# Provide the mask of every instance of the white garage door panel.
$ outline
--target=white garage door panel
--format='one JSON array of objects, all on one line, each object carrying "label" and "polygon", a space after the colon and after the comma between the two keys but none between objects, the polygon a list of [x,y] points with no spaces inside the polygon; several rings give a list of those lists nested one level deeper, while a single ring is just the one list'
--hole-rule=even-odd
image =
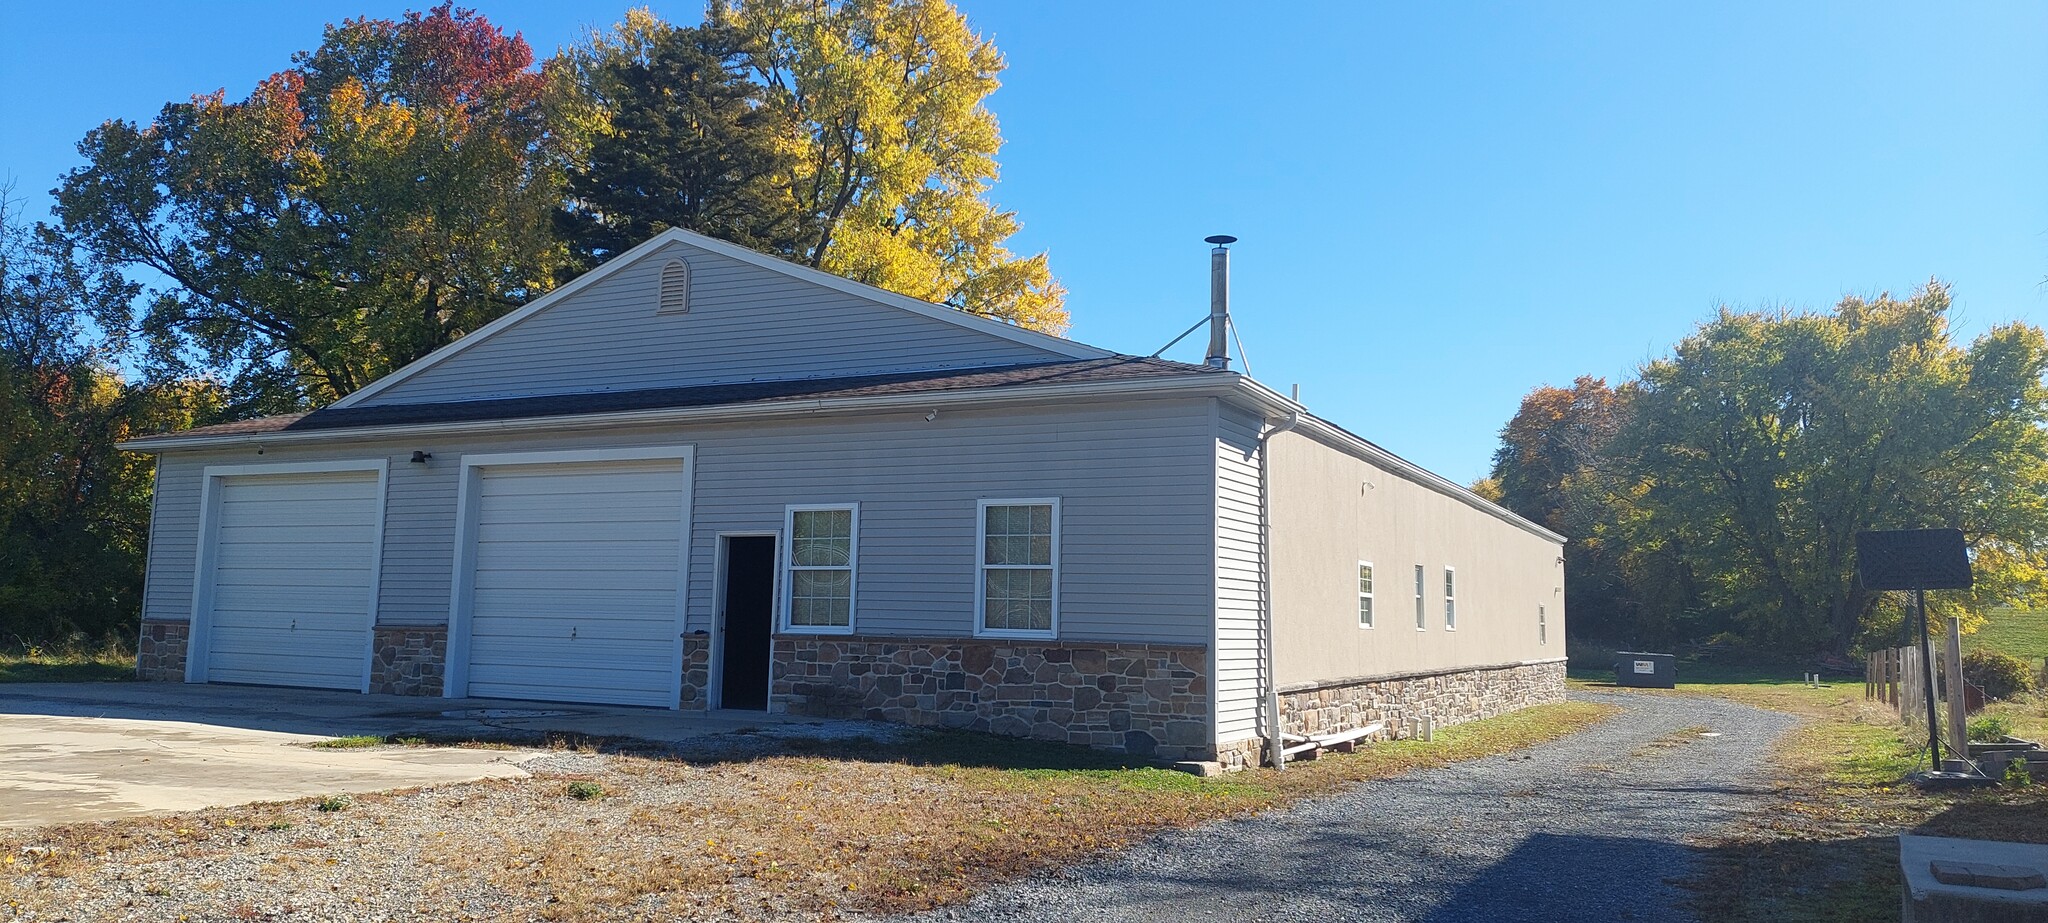
[{"label": "white garage door panel", "polygon": [[206,674],[208,681],[360,689],[365,667],[377,543],[378,480],[374,471],[307,474],[230,476],[221,479],[208,614]]},{"label": "white garage door panel", "polygon": [[475,696],[674,706],[680,565],[686,480],[681,459],[646,461],[484,467],[478,473],[468,645],[468,693]]}]

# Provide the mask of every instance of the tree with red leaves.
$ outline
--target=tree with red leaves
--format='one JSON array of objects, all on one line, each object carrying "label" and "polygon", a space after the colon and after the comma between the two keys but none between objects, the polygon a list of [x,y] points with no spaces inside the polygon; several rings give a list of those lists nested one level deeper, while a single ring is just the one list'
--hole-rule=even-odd
[{"label": "tree with red leaves", "polygon": [[536,66],[530,45],[473,12],[446,4],[395,20],[362,18],[327,27],[321,44],[235,102],[220,92],[169,105],[147,126],[112,120],[89,133],[79,146],[89,164],[66,175],[56,193],[64,231],[99,259],[151,271],[167,283],[151,294],[140,321],[154,369],[177,376],[202,369],[228,379],[241,412],[276,412],[331,401],[503,314],[549,288],[568,253],[551,231],[551,214],[562,199],[566,168],[585,143],[577,92],[558,67]]}]

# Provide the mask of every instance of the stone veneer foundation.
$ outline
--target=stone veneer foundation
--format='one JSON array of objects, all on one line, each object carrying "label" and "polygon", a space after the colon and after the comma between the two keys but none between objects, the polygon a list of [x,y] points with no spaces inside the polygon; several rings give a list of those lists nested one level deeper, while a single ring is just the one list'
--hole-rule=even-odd
[{"label": "stone veneer foundation", "polygon": [[408,695],[439,696],[443,694],[447,648],[447,626],[378,626],[373,629],[373,653],[369,691],[373,693]]},{"label": "stone veneer foundation", "polygon": [[[1308,735],[1346,730],[1384,721],[1388,736],[1401,739],[1416,732],[1414,722],[1428,717],[1436,728],[1491,717],[1535,705],[1559,702],[1565,699],[1565,661],[1561,659],[1456,670],[1407,673],[1283,687],[1279,697],[1283,733]],[[1251,739],[1219,747],[1218,759],[1227,769],[1264,764],[1263,740]]]},{"label": "stone veneer foundation", "polygon": [[680,707],[687,710],[706,710],[708,705],[710,646],[707,634],[686,635],[683,642],[683,670]]},{"label": "stone veneer foundation", "polygon": [[1206,672],[1208,651],[1200,645],[1177,645],[853,637],[784,637],[773,640],[771,710],[821,717],[856,718],[970,730],[1071,743],[1160,759],[1209,759],[1213,751]]},{"label": "stone veneer foundation", "polygon": [[185,680],[189,630],[188,622],[145,621],[141,623],[138,641],[136,678],[141,681],[166,682],[181,682]]}]

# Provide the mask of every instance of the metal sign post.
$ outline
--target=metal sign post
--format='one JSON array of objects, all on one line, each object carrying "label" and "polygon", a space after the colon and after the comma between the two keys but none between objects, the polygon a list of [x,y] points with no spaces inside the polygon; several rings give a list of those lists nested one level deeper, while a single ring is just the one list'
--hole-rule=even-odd
[{"label": "metal sign post", "polygon": [[[1942,772],[1941,745],[1938,724],[1933,658],[1925,595],[1928,589],[1968,589],[1972,578],[1963,532],[1955,529],[1864,531],[1856,534],[1859,580],[1864,588],[1875,590],[1912,590],[1925,678],[1924,691],[1927,713],[1931,766],[1933,773]],[[1961,688],[1951,689],[1952,696],[1962,696]]]},{"label": "metal sign post", "polygon": [[1932,655],[1930,633],[1926,612],[1925,589],[1916,587],[1914,593],[1918,633],[1922,656],[1926,711],[1929,737],[1931,770],[1939,772],[1942,768],[1941,747],[1939,738],[1934,670],[1935,661]]}]

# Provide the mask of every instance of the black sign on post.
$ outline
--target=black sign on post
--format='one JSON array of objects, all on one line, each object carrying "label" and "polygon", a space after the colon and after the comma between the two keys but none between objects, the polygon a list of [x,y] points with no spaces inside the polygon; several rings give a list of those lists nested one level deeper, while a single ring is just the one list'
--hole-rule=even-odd
[{"label": "black sign on post", "polygon": [[1973,583],[1963,532],[1956,529],[1921,529],[1917,530],[1865,531],[1856,534],[1859,581],[1865,589],[1891,590],[1968,589]]},{"label": "black sign on post", "polygon": [[1859,583],[1868,590],[1913,590],[1924,676],[1932,778],[1943,771],[1937,721],[1933,653],[1926,614],[1925,591],[1931,589],[1967,589],[1973,584],[1963,532],[1955,529],[1922,529],[1916,530],[1864,531],[1856,534]]}]

